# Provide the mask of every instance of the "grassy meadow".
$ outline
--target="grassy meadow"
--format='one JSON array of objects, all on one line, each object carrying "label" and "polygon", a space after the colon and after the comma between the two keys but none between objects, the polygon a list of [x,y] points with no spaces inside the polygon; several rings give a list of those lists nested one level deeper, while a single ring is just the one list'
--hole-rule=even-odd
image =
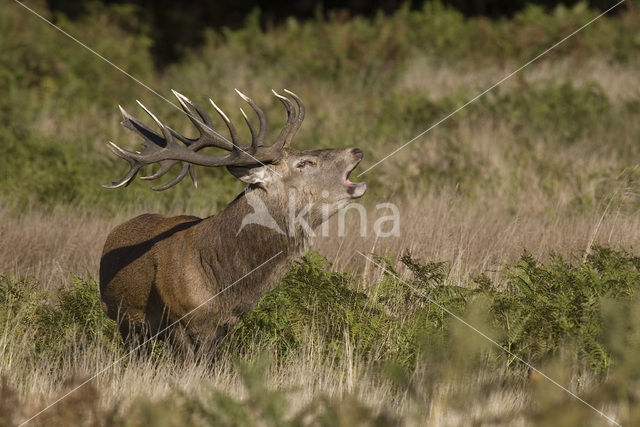
[{"label": "grassy meadow", "polygon": [[[608,425],[610,421],[517,360],[523,359],[622,425],[640,423],[640,40],[640,3],[630,1],[615,14],[602,18],[361,177],[369,187],[362,201],[368,210],[367,236],[360,236],[357,214],[349,213],[346,237],[338,237],[336,219],[330,221],[331,236],[315,239],[310,250],[226,339],[209,362],[177,362],[158,341],[148,354],[128,353],[100,307],[97,286],[99,257],[109,229],[140,213],[211,215],[224,207],[244,187],[224,170],[198,168],[199,188],[184,182],[165,192],[153,192],[147,182],[137,180],[125,189],[109,190],[100,187],[123,176],[127,165],[106,149],[109,139],[126,148],[136,147],[136,138],[120,125],[119,103],[135,116],[152,123],[134,101],[138,99],[176,130],[193,136],[191,124],[178,110],[13,2],[0,9],[0,398],[0,426],[18,425],[63,396],[63,400],[30,421],[30,425],[320,425]],[[362,171],[599,14],[581,3],[548,11],[532,6],[507,19],[467,18],[437,2],[372,18],[333,16],[304,22],[293,19],[264,30],[255,12],[241,29],[206,30],[205,44],[184,52],[180,61],[157,70],[151,56],[152,39],[131,6],[91,4],[89,13],[76,20],[52,15],[40,1],[27,3],[173,103],[170,89],[178,90],[208,110],[208,96],[223,108],[247,139],[234,87],[248,94],[265,110],[272,139],[284,123],[286,114],[269,89],[290,88],[304,100],[308,115],[293,144],[296,148],[361,147],[365,153]],[[379,239],[371,232],[378,203],[396,203],[400,212],[400,236]],[[451,312],[495,340],[508,354],[456,320]]]}]

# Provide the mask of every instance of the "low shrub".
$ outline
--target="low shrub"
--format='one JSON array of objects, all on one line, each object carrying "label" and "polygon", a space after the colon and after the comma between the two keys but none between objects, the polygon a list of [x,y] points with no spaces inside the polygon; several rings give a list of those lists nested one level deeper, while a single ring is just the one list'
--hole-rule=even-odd
[{"label": "low shrub", "polygon": [[101,343],[116,351],[122,347],[115,322],[107,317],[101,307],[97,283],[92,280],[86,280],[75,276],[68,287],[63,287],[54,292],[46,292],[36,283],[28,280],[5,276],[0,276],[0,335],[11,333],[12,339],[22,342],[24,346],[21,350],[27,359],[36,359],[44,357],[54,360],[62,360],[65,354],[71,354],[79,348],[87,348],[93,344]]},{"label": "low shrub", "polygon": [[594,370],[602,373],[611,365],[610,351],[605,344],[606,332],[603,328],[602,307],[608,301],[616,301],[620,308],[630,305],[640,287],[640,258],[626,251],[597,246],[581,260],[571,263],[559,254],[552,254],[549,261],[541,263],[526,251],[517,263],[507,266],[505,273],[508,283],[505,289],[492,289],[489,294],[493,298],[492,309],[494,321],[504,329],[506,336],[505,347],[529,361],[538,361],[556,353],[567,344],[574,344],[580,360]]}]

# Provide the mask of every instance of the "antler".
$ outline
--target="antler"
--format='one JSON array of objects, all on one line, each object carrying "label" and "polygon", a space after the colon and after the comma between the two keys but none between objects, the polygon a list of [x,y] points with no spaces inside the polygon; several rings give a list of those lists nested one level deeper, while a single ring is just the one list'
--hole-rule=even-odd
[{"label": "antler", "polygon": [[[231,140],[214,130],[212,120],[203,109],[181,94],[172,90],[184,111],[201,135],[194,139],[187,138],[164,124],[141,103],[136,101],[156,123],[161,131],[160,135],[129,114],[120,106],[123,117],[122,125],[135,132],[144,138],[144,148],[140,153],[122,149],[110,140],[108,146],[114,153],[128,162],[131,168],[122,179],[103,187],[116,188],[129,185],[135,178],[140,169],[149,164],[157,163],[161,166],[155,173],[140,178],[144,180],[153,180],[162,177],[178,162],[182,162],[182,168],[175,178],[163,185],[152,189],[158,191],[165,190],[179,183],[188,173],[197,187],[194,165],[214,167],[219,166],[241,166],[258,163],[270,163],[280,159],[299,128],[305,116],[305,108],[299,97],[292,92],[285,90],[297,103],[297,111],[290,99],[271,90],[284,105],[287,112],[287,121],[275,142],[269,146],[264,145],[267,128],[266,116],[254,101],[236,89],[240,97],[249,104],[259,118],[259,127],[257,132],[242,109],[241,111],[251,133],[251,144],[241,144],[236,129],[224,112],[210,99],[211,103],[227,126]],[[207,155],[197,152],[206,147],[214,147],[229,151],[227,155],[215,156]]]}]

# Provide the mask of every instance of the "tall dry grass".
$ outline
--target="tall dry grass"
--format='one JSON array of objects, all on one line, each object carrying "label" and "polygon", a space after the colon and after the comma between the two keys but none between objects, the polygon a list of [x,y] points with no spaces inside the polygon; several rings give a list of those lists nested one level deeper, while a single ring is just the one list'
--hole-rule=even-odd
[{"label": "tall dry grass", "polygon": [[[388,210],[376,210],[374,203],[366,202],[366,217],[363,222],[358,212],[349,209],[345,214],[344,236],[339,235],[338,216],[329,221],[329,235],[323,237],[319,231],[310,246],[325,256],[338,272],[353,268],[363,269],[367,262],[356,252],[371,253],[389,253],[397,259],[405,251],[411,252],[415,257],[426,260],[444,260],[452,262],[452,277],[460,280],[483,271],[492,270],[517,259],[526,248],[536,257],[543,259],[552,251],[578,255],[596,243],[627,248],[640,247],[640,218],[634,213],[603,203],[586,212],[552,212],[535,202],[528,206],[522,203],[516,211],[498,198],[471,202],[454,194],[435,194],[431,193],[398,203],[400,235],[378,238],[374,232],[374,224],[382,215],[390,215]],[[99,212],[64,208],[51,212],[28,211],[17,215],[9,209],[0,209],[0,231],[3,241],[0,250],[0,270],[7,274],[32,277],[47,288],[52,289],[66,282],[74,274],[97,278],[102,246],[110,229],[129,218],[146,211],[133,211],[107,218]]]}]

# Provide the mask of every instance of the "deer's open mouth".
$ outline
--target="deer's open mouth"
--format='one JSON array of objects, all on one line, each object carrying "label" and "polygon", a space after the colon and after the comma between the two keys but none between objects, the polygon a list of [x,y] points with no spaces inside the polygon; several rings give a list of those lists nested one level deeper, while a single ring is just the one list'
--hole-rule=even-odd
[{"label": "deer's open mouth", "polygon": [[356,168],[360,161],[358,160],[351,169],[346,172],[344,179],[344,183],[347,187],[347,192],[350,194],[352,198],[357,198],[362,196],[366,190],[366,182],[352,182],[349,178],[352,171]]}]

